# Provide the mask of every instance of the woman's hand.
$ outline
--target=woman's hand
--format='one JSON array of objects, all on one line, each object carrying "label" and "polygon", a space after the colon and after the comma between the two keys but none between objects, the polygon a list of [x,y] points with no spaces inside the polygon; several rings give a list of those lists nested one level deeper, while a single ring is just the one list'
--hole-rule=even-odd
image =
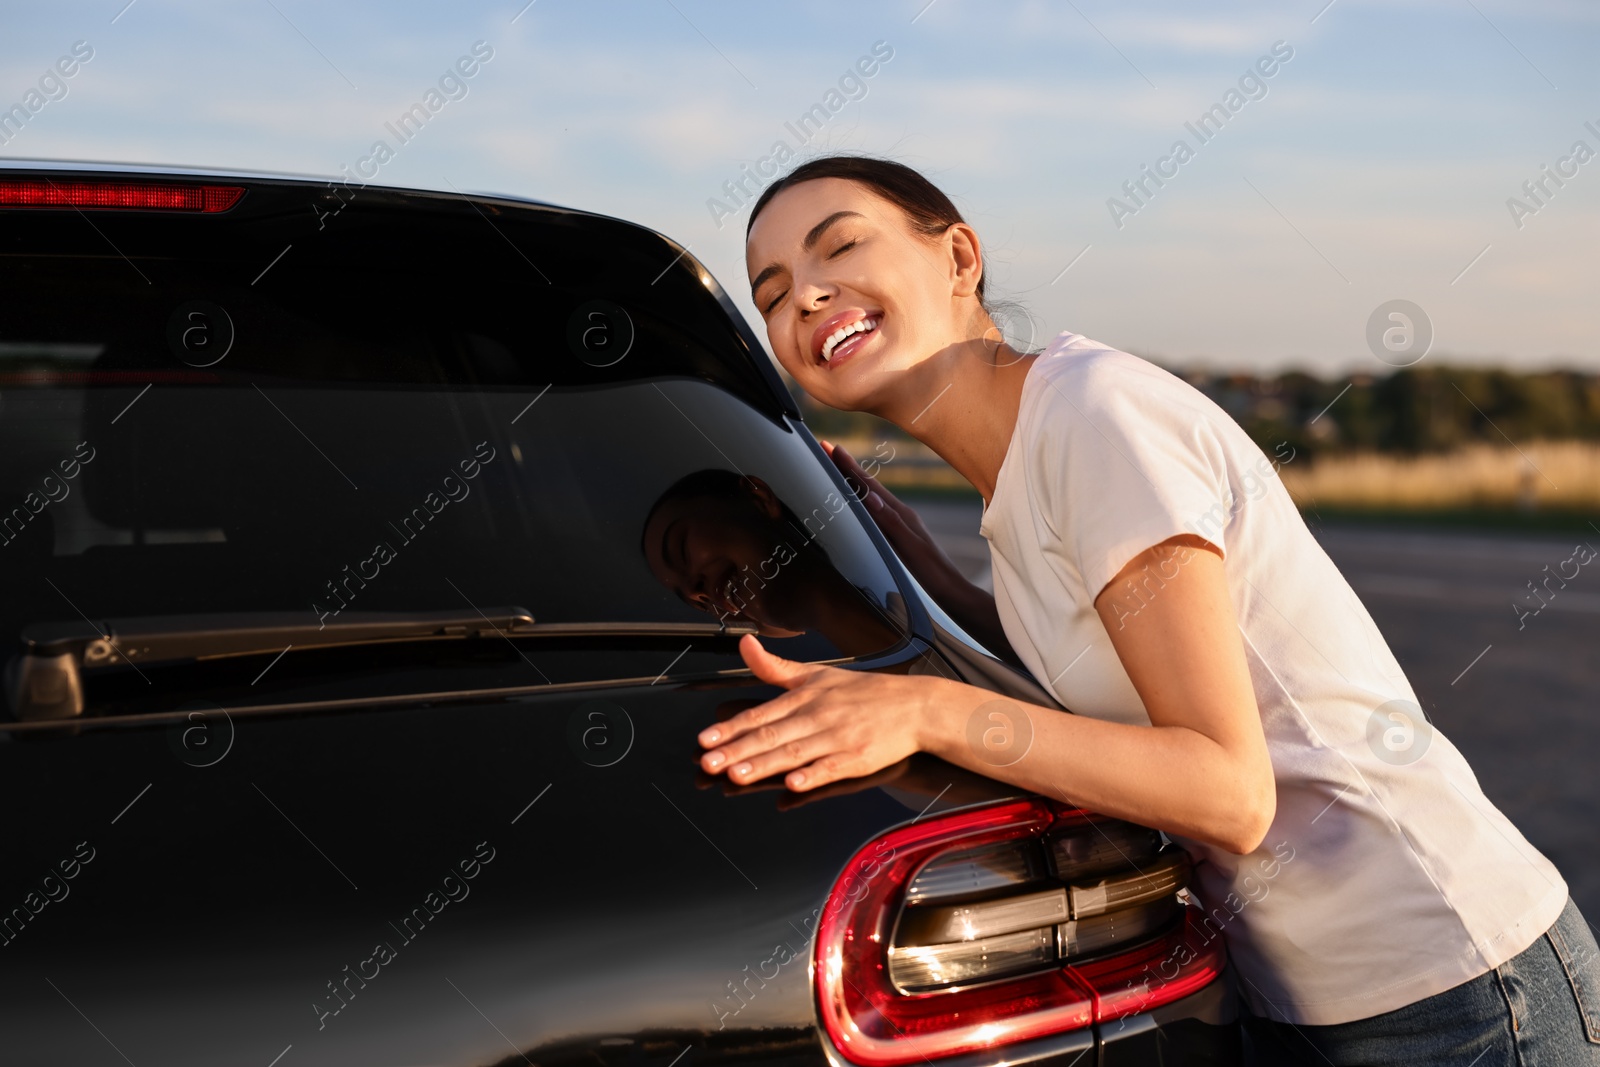
[{"label": "woman's hand", "polygon": [[969,584],[956,566],[938,545],[916,511],[901,501],[861,467],[845,448],[826,440],[818,440],[852,488],[862,487],[857,494],[897,554],[921,584],[942,603],[960,587]]},{"label": "woman's hand", "polygon": [[739,642],[740,654],[758,679],[788,691],[701,731],[699,742],[710,750],[701,757],[701,766],[708,774],[727,773],[731,782],[743,785],[786,771],[785,785],[796,792],[813,789],[837,780],[868,775],[899,762],[924,747],[924,728],[936,710],[952,697],[951,687],[961,685],[939,677],[878,674],[789,660],[768,652],[754,635],[745,635]]},{"label": "woman's hand", "polygon": [[857,494],[901,561],[941,608],[988,648],[1018,664],[1022,663],[1005,636],[992,595],[968,581],[926,528],[920,516],[863,469],[845,448],[824,439],[819,442],[852,487],[861,486],[861,492]]}]

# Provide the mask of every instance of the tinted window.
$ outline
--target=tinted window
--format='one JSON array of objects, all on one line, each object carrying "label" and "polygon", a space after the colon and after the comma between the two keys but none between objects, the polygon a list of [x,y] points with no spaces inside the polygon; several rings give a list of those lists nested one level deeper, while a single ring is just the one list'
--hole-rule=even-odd
[{"label": "tinted window", "polygon": [[[332,217],[308,209],[313,192],[252,190],[242,208],[223,218],[29,212],[9,214],[0,325],[0,539],[0,639],[11,656],[26,631],[141,617],[289,611],[314,625],[374,612],[527,610],[538,622],[728,621],[758,623],[774,652],[802,660],[869,654],[902,640],[900,597],[873,546],[782,412],[696,267],[659,239],[618,223],[532,209],[502,208],[490,219],[463,202],[391,203],[372,193]],[[286,657],[253,686],[261,661],[105,673],[90,710],[159,710],[187,689],[248,702],[698,672],[742,666],[729,639],[509,641],[355,658],[307,651]]]}]

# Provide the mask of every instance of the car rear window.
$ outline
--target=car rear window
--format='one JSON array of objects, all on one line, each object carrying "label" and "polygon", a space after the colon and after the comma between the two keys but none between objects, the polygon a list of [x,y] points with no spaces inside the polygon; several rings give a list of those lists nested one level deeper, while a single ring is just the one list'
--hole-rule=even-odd
[{"label": "car rear window", "polygon": [[[782,410],[699,267],[657,236],[620,223],[565,212],[366,191],[335,214],[319,189],[255,188],[226,215],[7,210],[0,309],[0,649],[14,659],[29,627],[70,624],[100,632],[115,619],[295,611],[319,625],[352,612],[527,610],[538,622],[758,621],[778,654],[806,661],[876,653],[904,639],[903,602],[877,550]],[[538,644],[434,663],[334,660],[297,671],[288,660],[253,687],[254,663],[204,673],[206,691],[251,699],[405,686],[516,684],[742,667],[730,646],[680,641]],[[128,671],[107,706],[150,710],[171,695]],[[721,589],[720,613],[696,609],[693,593]]]}]

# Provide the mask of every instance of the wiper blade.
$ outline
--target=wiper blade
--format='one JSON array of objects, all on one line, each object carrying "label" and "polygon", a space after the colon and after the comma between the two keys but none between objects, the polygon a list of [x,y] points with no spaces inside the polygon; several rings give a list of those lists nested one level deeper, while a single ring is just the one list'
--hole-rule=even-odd
[{"label": "wiper blade", "polygon": [[107,669],[208,661],[226,658],[281,654],[292,647],[297,650],[491,638],[511,640],[592,636],[693,637],[738,636],[759,631],[755,625],[690,622],[618,621],[538,623],[525,608],[507,607],[475,612],[352,612],[318,626],[306,620],[305,612],[271,612],[142,617],[86,624],[81,621],[30,624],[21,630],[23,653],[8,665],[6,687],[13,716],[23,721],[78,717],[84,710],[83,675]]}]

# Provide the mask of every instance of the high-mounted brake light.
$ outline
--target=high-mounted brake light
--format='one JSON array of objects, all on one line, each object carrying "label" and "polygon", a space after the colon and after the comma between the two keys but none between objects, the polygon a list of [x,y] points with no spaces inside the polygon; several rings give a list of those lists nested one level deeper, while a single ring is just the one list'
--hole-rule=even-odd
[{"label": "high-mounted brake light", "polygon": [[211,213],[227,211],[238,203],[245,191],[244,187],[222,185],[96,181],[60,181],[48,179],[0,179],[0,207],[72,207],[82,209],[111,209],[164,210]]},{"label": "high-mounted brake light", "polygon": [[1225,962],[1221,938],[1201,933],[1199,912],[1178,898],[1190,871],[1182,850],[1164,848],[1156,832],[1035,798],[926,819],[879,837],[850,860],[832,890],[816,937],[815,978],[822,1023],[835,1048],[847,1062],[878,1067],[916,1063],[1027,1042],[1160,1007],[1198,991],[1220,976]]}]

